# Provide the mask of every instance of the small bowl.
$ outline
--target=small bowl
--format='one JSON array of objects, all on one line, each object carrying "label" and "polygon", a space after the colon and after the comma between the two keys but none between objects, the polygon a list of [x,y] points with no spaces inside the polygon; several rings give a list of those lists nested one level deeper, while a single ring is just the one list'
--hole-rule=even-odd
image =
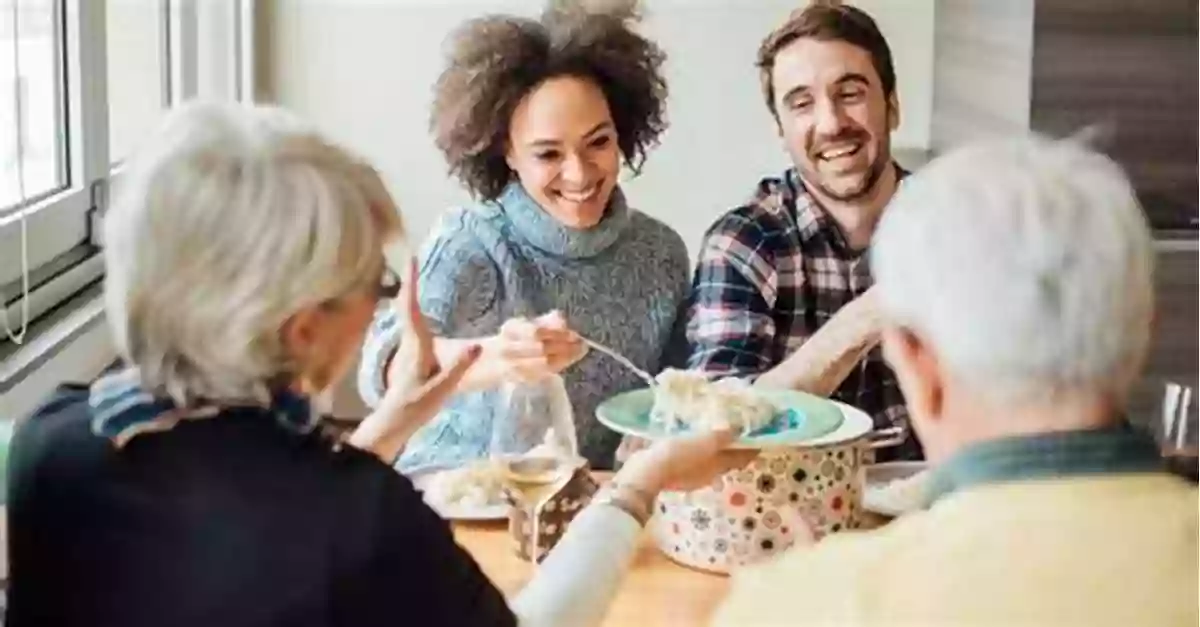
[{"label": "small bowl", "polygon": [[899,461],[873,464],[866,467],[863,500],[864,509],[879,514],[891,517],[897,517],[908,512],[921,509],[920,505],[898,503],[885,492],[891,482],[910,478],[926,471],[929,467],[927,463],[922,461]]}]

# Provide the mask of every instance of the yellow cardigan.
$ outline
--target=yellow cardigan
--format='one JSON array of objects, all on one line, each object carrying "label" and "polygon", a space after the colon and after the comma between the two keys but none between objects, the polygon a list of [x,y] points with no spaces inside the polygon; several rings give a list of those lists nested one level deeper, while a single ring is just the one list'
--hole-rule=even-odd
[{"label": "yellow cardigan", "polygon": [[816,546],[795,549],[772,562],[744,569],[735,575],[731,593],[714,621],[718,627],[762,627],[780,625],[916,625],[1099,627],[1197,626],[1198,622],[1198,493],[1195,486],[1165,473],[1132,473],[1014,481],[980,484],[948,494],[927,511],[906,516],[878,530],[830,536]]}]

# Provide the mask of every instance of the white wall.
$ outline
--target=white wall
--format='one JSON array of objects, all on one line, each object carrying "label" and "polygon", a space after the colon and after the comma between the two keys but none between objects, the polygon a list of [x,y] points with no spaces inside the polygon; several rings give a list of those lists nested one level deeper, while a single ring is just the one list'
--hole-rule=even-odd
[{"label": "white wall", "polygon": [[[450,29],[466,18],[496,11],[536,15],[543,3],[539,0],[279,0],[271,6],[269,80],[274,100],[303,114],[371,159],[381,170],[397,198],[415,236],[422,236],[441,210],[468,198],[448,176],[426,128],[432,86],[441,67],[441,42]],[[760,40],[803,0],[647,0],[646,32],[668,52],[668,78],[672,94],[669,107],[671,125],[660,148],[649,157],[641,177],[626,183],[633,204],[675,226],[694,251],[704,230],[719,214],[743,200],[761,176],[781,171],[788,164],[761,99],[753,59]],[[894,49],[904,121],[894,140],[897,148],[928,148],[932,94],[934,0],[862,0],[855,2],[876,17]]]},{"label": "white wall", "polygon": [[938,51],[933,64],[933,79],[937,87],[931,109],[936,115],[930,130],[931,147],[940,152],[970,141],[1025,132],[1030,129],[1032,93],[1035,0],[952,0],[940,0],[935,17],[935,45]]}]

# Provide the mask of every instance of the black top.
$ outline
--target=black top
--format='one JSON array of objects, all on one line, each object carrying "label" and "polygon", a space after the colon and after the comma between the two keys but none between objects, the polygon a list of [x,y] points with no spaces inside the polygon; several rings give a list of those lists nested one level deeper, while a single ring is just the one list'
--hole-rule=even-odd
[{"label": "black top", "polygon": [[168,431],[142,434],[118,449],[91,430],[87,388],[64,385],[49,402],[18,428],[11,447],[8,495],[10,579],[6,625],[13,627],[87,626],[174,627],[437,625],[515,625],[516,621],[501,594],[453,538],[449,526],[426,506],[410,482],[373,456],[349,446],[339,447],[319,430],[304,435],[284,428],[264,409],[231,409],[214,418],[185,421]]}]

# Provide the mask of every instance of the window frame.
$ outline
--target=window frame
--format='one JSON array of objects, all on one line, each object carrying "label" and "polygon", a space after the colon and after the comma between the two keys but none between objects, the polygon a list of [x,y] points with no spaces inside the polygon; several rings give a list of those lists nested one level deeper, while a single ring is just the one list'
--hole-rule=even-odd
[{"label": "window frame", "polygon": [[[62,167],[65,187],[0,212],[0,306],[14,332],[19,332],[24,318],[22,296],[22,229],[26,238],[29,270],[28,319],[29,326],[103,279],[102,245],[100,219],[109,203],[109,189],[121,173],[121,164],[110,162],[107,78],[107,0],[55,0],[55,15],[62,38],[58,47],[61,97],[58,104],[64,138]],[[252,99],[253,28],[256,0],[232,0],[216,3],[199,0],[154,0],[158,9],[159,51],[162,61],[161,97],[164,108],[197,97],[197,74],[201,53],[216,55],[208,61],[228,64],[228,84],[222,88],[234,100]],[[220,11],[227,20],[229,49],[201,50],[197,36],[202,11]],[[13,342],[0,328],[0,350]]]},{"label": "window frame", "polygon": [[[21,269],[23,265],[21,231],[25,231],[29,281],[28,310],[30,323],[76,292],[100,278],[103,272],[91,259],[98,251],[92,241],[91,214],[103,204],[102,187],[108,176],[107,149],[107,98],[105,78],[105,1],[59,0],[54,4],[60,37],[59,48],[60,88],[63,94],[58,103],[63,135],[65,187],[38,200],[8,210],[0,220],[0,267],[16,268],[15,279],[5,272],[4,302],[10,327],[19,332],[23,316]],[[80,258],[77,263],[57,268],[54,261],[71,257]],[[0,343],[11,341],[4,334]]]}]

